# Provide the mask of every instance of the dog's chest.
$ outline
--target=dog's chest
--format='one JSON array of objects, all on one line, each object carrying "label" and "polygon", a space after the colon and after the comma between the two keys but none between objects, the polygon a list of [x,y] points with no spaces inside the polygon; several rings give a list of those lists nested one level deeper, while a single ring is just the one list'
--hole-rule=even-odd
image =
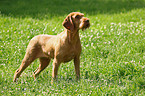
[{"label": "dog's chest", "polygon": [[71,54],[66,54],[63,58],[63,62],[68,62],[72,60],[73,58],[74,60],[75,54],[73,53],[69,53]]},{"label": "dog's chest", "polygon": [[63,60],[62,58],[63,62],[68,62],[72,60],[73,59],[74,59],[76,53],[75,49],[70,48],[69,50],[64,50],[63,55],[62,53]]},{"label": "dog's chest", "polygon": [[55,56],[58,57],[56,58],[60,60],[60,62],[65,62],[63,63],[68,62],[75,58],[75,56],[76,56],[81,53],[81,45],[79,41],[78,42],[74,44],[62,43],[61,42],[60,46],[56,47],[57,49],[55,51]]}]

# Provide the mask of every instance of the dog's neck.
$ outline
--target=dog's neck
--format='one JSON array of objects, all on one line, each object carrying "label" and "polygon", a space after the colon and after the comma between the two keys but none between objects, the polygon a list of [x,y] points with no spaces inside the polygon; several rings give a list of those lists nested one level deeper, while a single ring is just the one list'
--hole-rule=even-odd
[{"label": "dog's neck", "polygon": [[67,35],[67,39],[66,37],[67,41],[71,44],[75,44],[74,45],[78,42],[79,39],[80,41],[79,33],[79,29],[71,31],[66,29],[65,30],[65,34]]}]

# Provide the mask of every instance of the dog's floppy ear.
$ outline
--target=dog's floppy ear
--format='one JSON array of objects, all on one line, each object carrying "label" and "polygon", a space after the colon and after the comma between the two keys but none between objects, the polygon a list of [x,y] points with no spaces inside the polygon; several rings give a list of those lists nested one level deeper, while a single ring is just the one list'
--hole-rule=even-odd
[{"label": "dog's floppy ear", "polygon": [[74,27],[73,20],[72,21],[72,16],[70,15],[66,17],[63,22],[63,26],[67,29],[71,31],[73,31]]}]

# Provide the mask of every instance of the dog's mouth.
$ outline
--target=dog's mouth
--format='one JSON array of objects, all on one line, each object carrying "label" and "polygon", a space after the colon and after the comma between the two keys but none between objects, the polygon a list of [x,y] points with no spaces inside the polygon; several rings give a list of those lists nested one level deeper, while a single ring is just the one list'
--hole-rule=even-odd
[{"label": "dog's mouth", "polygon": [[90,23],[88,22],[89,23],[84,23],[84,25],[82,29],[83,31],[88,28],[90,27]]},{"label": "dog's mouth", "polygon": [[81,29],[84,31],[86,29],[90,27],[90,24],[89,19],[83,18],[81,23],[79,27]]},{"label": "dog's mouth", "polygon": [[87,25],[86,23],[86,28],[89,28],[90,26],[89,22]]}]

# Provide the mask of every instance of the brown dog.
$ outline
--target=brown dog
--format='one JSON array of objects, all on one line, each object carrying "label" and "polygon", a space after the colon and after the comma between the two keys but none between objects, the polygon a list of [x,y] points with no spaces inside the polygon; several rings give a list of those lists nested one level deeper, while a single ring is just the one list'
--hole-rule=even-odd
[{"label": "brown dog", "polygon": [[39,58],[40,62],[40,63],[39,67],[33,72],[34,80],[40,73],[43,70],[49,65],[51,59],[54,58],[53,63],[53,69],[52,76],[55,80],[56,79],[58,70],[59,67],[61,62],[67,62],[73,59],[74,60],[75,70],[77,78],[78,80],[80,77],[80,61],[81,45],[79,35],[79,29],[81,29],[83,30],[89,27],[90,26],[89,19],[85,17],[82,17],[85,15],[79,12],[72,12],[66,17],[63,23],[63,25],[65,28],[64,32],[61,33],[55,36],[49,35],[39,35],[32,38],[28,45],[25,56],[20,67],[16,71],[14,75],[14,80],[12,81],[16,82],[17,78],[19,78],[20,74],[36,59]]}]

